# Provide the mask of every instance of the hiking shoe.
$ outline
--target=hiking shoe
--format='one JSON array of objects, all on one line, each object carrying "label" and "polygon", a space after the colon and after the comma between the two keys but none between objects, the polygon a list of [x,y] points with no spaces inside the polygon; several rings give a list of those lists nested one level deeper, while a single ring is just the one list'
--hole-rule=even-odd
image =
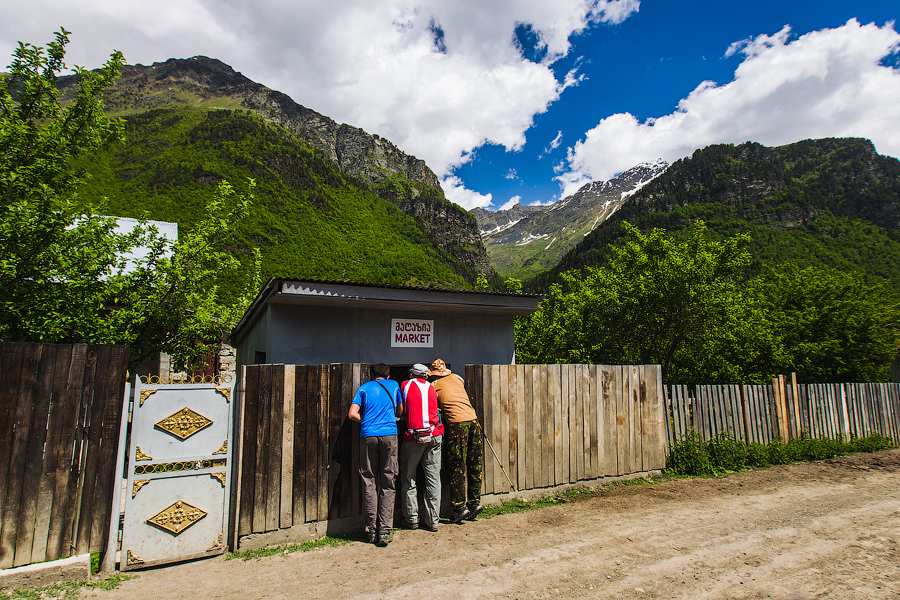
[{"label": "hiking shoe", "polygon": [[430,532],[436,532],[438,531],[438,527],[437,523],[432,523],[434,524],[424,524],[422,525],[422,529],[423,529]]},{"label": "hiking shoe", "polygon": [[366,542],[372,544],[376,543],[377,538],[377,534],[374,532],[376,531],[368,530],[365,532],[366,538]]},{"label": "hiking shoe", "polygon": [[465,507],[461,509],[455,510],[450,520],[451,523],[459,523],[470,516],[471,512],[469,509]]},{"label": "hiking shoe", "polygon": [[483,511],[483,506],[479,504],[475,506],[468,509],[469,514],[465,517],[467,520],[474,521],[479,514]]},{"label": "hiking shoe", "polygon": [[419,522],[417,521],[407,521],[405,525],[406,529],[414,530],[419,528]]},{"label": "hiking shoe", "polygon": [[380,535],[376,544],[381,547],[386,547],[389,543],[393,541],[393,537],[392,532],[389,531]]}]

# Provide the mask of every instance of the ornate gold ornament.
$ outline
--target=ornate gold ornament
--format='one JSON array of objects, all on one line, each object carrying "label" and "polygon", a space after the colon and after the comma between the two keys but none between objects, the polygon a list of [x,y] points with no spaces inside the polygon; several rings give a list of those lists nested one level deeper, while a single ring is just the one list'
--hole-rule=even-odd
[{"label": "ornate gold ornament", "polygon": [[220,532],[216,540],[206,551],[210,552],[223,549],[224,547],[224,534]]},{"label": "ornate gold ornament", "polygon": [[167,508],[148,519],[148,522],[168,531],[174,535],[177,535],[207,515],[208,513],[181,500],[179,500]]},{"label": "ornate gold ornament", "polygon": [[215,387],[216,391],[224,396],[226,400],[226,402],[230,402],[231,398],[230,396],[231,390],[231,388],[227,387]]},{"label": "ornate gold ornament", "polygon": [[135,480],[133,483],[133,492],[132,497],[134,498],[137,492],[145,485],[151,481],[149,480]]},{"label": "ornate gold ornament", "polygon": [[129,549],[126,554],[126,561],[127,565],[131,566],[143,564],[144,562],[143,560],[133,554],[131,550]]},{"label": "ornate gold ornament", "polygon": [[223,443],[221,447],[211,454],[216,455],[226,454],[227,452],[228,440],[226,439]]},{"label": "ornate gold ornament", "polygon": [[156,423],[155,426],[183,440],[212,424],[213,421],[185,406],[183,409]]},{"label": "ornate gold ornament", "polygon": [[223,470],[222,472],[216,472],[210,473],[210,476],[216,479],[220,482],[223,487],[225,487],[226,474]]},{"label": "ornate gold ornament", "polygon": [[136,446],[135,449],[136,450],[135,457],[137,461],[147,461],[152,460],[152,457],[144,453],[140,448],[140,446]]},{"label": "ornate gold ornament", "polygon": [[140,406],[142,406],[147,398],[158,391],[157,389],[148,389],[150,388],[141,390],[140,395]]}]

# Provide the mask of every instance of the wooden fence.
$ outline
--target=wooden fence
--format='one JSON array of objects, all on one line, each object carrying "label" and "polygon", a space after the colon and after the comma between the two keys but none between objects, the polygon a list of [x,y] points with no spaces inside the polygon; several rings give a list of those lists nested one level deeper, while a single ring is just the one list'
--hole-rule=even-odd
[{"label": "wooden fence", "polygon": [[[483,491],[487,494],[541,488],[602,477],[662,469],[665,461],[664,395],[658,366],[529,365],[476,365],[466,367],[467,388],[487,437]],[[347,419],[350,403],[359,385],[369,379],[369,364],[341,364],[323,365],[252,365],[244,367],[238,457],[236,538],[324,521],[361,515],[361,488],[357,469],[359,426]],[[492,448],[513,483],[512,487],[492,454]]]},{"label": "wooden fence", "polygon": [[0,347],[0,539],[0,569],[106,549],[113,492],[113,484],[128,357],[127,347],[104,345],[59,345],[1,342]]},{"label": "wooden fence", "polygon": [[483,493],[499,493],[568,484],[607,476],[617,476],[665,468],[666,447],[661,372],[658,366],[555,365],[468,365],[465,372],[466,385],[486,434]]},{"label": "wooden fence", "polygon": [[817,438],[848,439],[878,433],[896,440],[900,439],[900,384],[797,384],[795,379],[788,380],[782,375],[770,385],[734,385],[670,386],[667,402],[668,416],[667,436],[669,445],[693,429],[706,441],[720,434],[729,434],[742,441],[767,444],[777,437],[785,441],[805,434]]}]

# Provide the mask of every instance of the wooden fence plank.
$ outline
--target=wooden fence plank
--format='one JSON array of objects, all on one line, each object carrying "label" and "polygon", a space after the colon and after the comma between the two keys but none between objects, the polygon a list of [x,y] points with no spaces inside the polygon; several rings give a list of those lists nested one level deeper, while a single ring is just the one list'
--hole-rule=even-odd
[{"label": "wooden fence plank", "polygon": [[15,551],[18,534],[18,517],[22,501],[22,489],[28,438],[33,413],[31,409],[37,381],[36,373],[40,358],[40,344],[27,344],[24,348],[19,384],[14,392],[16,403],[11,447],[6,500],[4,504],[2,527],[2,539],[0,539],[0,568],[14,567]]},{"label": "wooden fence plank", "polygon": [[561,392],[562,382],[560,364],[548,365],[548,396],[551,410],[550,414],[552,419],[552,444],[553,466],[550,470],[550,485],[559,485],[567,481],[563,479],[562,428],[562,401]]},{"label": "wooden fence plank", "polygon": [[271,417],[271,389],[272,365],[260,365],[258,386],[259,400],[257,407],[256,456],[252,525],[252,532],[257,533],[265,532],[267,528],[266,514],[268,493],[268,464]]},{"label": "wooden fence plank", "polygon": [[535,421],[534,400],[533,398],[535,365],[523,365],[523,372],[524,377],[523,386],[523,403],[525,407],[525,433],[522,441],[524,449],[525,459],[521,466],[525,480],[525,489],[533,489],[535,486],[535,455],[534,451],[535,441],[534,425]]},{"label": "wooden fence plank", "polygon": [[508,408],[509,446],[507,457],[509,467],[508,474],[514,485],[516,490],[521,489],[518,477],[519,461],[518,453],[519,449],[519,409],[521,397],[518,392],[518,378],[516,365],[509,365],[506,369],[507,373],[506,377],[507,381]]},{"label": "wooden fence plank", "polygon": [[490,396],[491,414],[490,440],[494,451],[489,448],[485,448],[485,461],[491,463],[493,475],[492,479],[493,491],[496,493],[504,491],[508,491],[502,469],[494,453],[502,457],[504,444],[502,438],[502,421],[507,417],[503,409],[499,365],[491,365],[485,369],[486,383],[490,381],[491,392]]},{"label": "wooden fence plank", "polygon": [[584,421],[584,373],[585,365],[579,364],[573,365],[574,371],[574,418],[573,441],[573,451],[575,462],[575,480],[581,480],[585,478],[585,444]]},{"label": "wooden fence plank", "polygon": [[564,376],[567,384],[565,401],[567,416],[567,436],[564,441],[568,460],[568,482],[573,483],[578,482],[577,469],[576,444],[576,435],[580,435],[580,430],[576,426],[576,386],[577,378],[575,365],[569,364],[563,367]]},{"label": "wooden fence plank", "polygon": [[492,370],[493,384],[497,386],[497,395],[499,399],[499,412],[498,416],[499,426],[499,443],[496,450],[505,471],[501,469],[499,483],[495,477],[496,490],[510,491],[510,481],[507,480],[507,476],[512,479],[510,471],[510,417],[509,368],[504,365],[493,365]]},{"label": "wooden fence plank", "polygon": [[335,519],[341,517],[341,505],[343,488],[340,484],[343,465],[341,459],[343,438],[341,434],[341,424],[346,411],[342,416],[343,382],[342,373],[343,365],[339,363],[329,365],[329,397],[327,419],[325,426],[325,432],[327,436],[327,453],[325,457],[327,478],[327,503],[328,509],[326,519]]},{"label": "wooden fence plank", "polygon": [[706,386],[698,386],[698,393],[697,397],[700,413],[701,426],[698,430],[702,440],[709,440],[711,437],[711,422],[709,393]]},{"label": "wooden fence plank", "polygon": [[46,345],[41,348],[40,358],[35,375],[35,383],[30,401],[32,416],[31,426],[27,434],[22,486],[22,497],[18,514],[17,533],[14,566],[21,566],[31,563],[35,529],[35,521],[42,462],[31,458],[42,456],[47,433],[46,424],[49,416],[51,389],[57,354],[57,348],[53,345]]},{"label": "wooden fence plank", "polygon": [[631,457],[630,472],[638,472],[642,470],[642,438],[641,431],[642,427],[641,378],[640,366],[629,366],[629,385],[631,404],[630,437],[632,453]]},{"label": "wooden fence plank", "polygon": [[292,521],[294,525],[301,525],[307,522],[306,512],[307,500],[307,463],[308,417],[307,402],[309,397],[308,388],[309,381],[308,366],[299,364],[295,367],[294,380],[294,430],[292,500]]},{"label": "wooden fence plank", "polygon": [[317,521],[327,521],[330,502],[330,467],[329,422],[331,397],[330,396],[330,364],[320,365],[318,391],[319,389],[319,403],[317,437],[318,454],[317,477],[318,498],[317,503]]},{"label": "wooden fence plank", "polygon": [[75,458],[80,453],[79,442],[81,431],[79,418],[82,402],[82,383],[87,365],[87,346],[83,344],[73,344],[63,403],[60,441],[56,449],[56,469],[53,475],[54,501],[51,510],[47,547],[47,559],[51,560],[69,556],[69,545],[72,530],[71,521],[74,511],[70,491],[75,489],[77,477],[72,477]]},{"label": "wooden fence plank", "polygon": [[550,365],[541,365],[539,370],[540,374],[541,406],[541,486],[546,487],[552,484],[554,469],[554,437],[553,433],[554,421],[553,407],[551,401],[549,387],[549,375]]},{"label": "wooden fence plank", "polygon": [[320,426],[321,400],[320,387],[321,365],[308,365],[307,370],[306,401],[306,454],[303,458],[306,472],[305,513],[306,522],[313,522],[318,520],[319,510],[318,502],[319,496],[319,456],[320,452],[318,430]]},{"label": "wooden fence plank", "polygon": [[542,400],[541,373],[539,365],[532,365],[531,369],[532,381],[532,403],[533,419],[532,436],[530,441],[531,445],[530,451],[532,452],[531,460],[532,464],[532,488],[542,487],[542,476],[541,464],[543,459],[542,452]]},{"label": "wooden fence plank", "polygon": [[526,369],[524,365],[515,365],[516,375],[517,416],[518,428],[517,455],[517,476],[516,481],[518,489],[525,489],[526,469],[527,466],[525,452],[526,438],[527,440],[525,429],[527,406],[529,406],[530,399],[527,395],[528,387],[526,384]]},{"label": "wooden fence plank", "polygon": [[573,483],[576,481],[574,477],[573,459],[571,449],[571,440],[573,420],[572,411],[572,383],[574,379],[572,365],[560,365],[561,398],[562,430],[562,458],[563,482],[568,483]]},{"label": "wooden fence plank", "polygon": [[282,487],[282,464],[284,417],[284,390],[285,368],[284,364],[276,364],[271,366],[269,413],[266,468],[265,531],[273,531],[278,529],[281,510],[280,504]]},{"label": "wooden fence plank", "polygon": [[353,483],[358,477],[355,467],[357,463],[352,452],[354,432],[353,422],[349,420],[348,415],[355,389],[353,385],[353,365],[349,363],[342,363],[340,377],[340,401],[337,409],[337,413],[340,441],[340,471],[338,481],[338,485],[340,489],[340,517],[350,517],[356,514],[352,511]]},{"label": "wooden fence plank", "polygon": [[98,450],[103,436],[102,425],[104,409],[104,399],[107,393],[108,382],[104,376],[110,362],[110,347],[104,345],[94,346],[97,358],[94,379],[94,392],[91,397],[88,442],[82,469],[78,525],[75,546],[77,555],[93,551],[90,545],[92,518],[94,503],[99,501],[96,495],[97,478],[100,467],[100,454]]},{"label": "wooden fence plank", "polygon": [[109,360],[102,375],[107,379],[103,394],[100,399],[102,403],[101,443],[98,447],[94,447],[93,451],[99,453],[98,464],[94,494],[95,501],[91,519],[89,548],[91,552],[105,551],[109,532],[109,522],[115,485],[120,485],[119,475],[115,474],[124,390],[126,382],[129,353],[126,346],[119,345],[109,347]]},{"label": "wooden fence plank", "polygon": [[56,362],[53,374],[47,433],[47,440],[43,463],[41,470],[42,474],[39,487],[34,541],[31,562],[40,562],[48,560],[48,545],[51,526],[51,516],[54,508],[55,480],[59,454],[58,450],[64,438],[62,429],[68,380],[73,356],[73,345],[67,344],[58,346]]},{"label": "wooden fence plank", "polygon": [[617,470],[616,475],[622,475],[628,472],[631,463],[630,450],[629,400],[628,393],[628,383],[627,368],[623,367],[621,371],[621,375],[614,390],[616,397],[617,415],[616,419],[617,429]]},{"label": "wooden fence plank", "polygon": [[245,536],[253,533],[253,523],[256,477],[258,441],[259,405],[260,401],[259,390],[260,365],[246,365],[244,391],[244,416],[243,439],[241,445],[241,455],[240,459],[242,463],[238,523],[238,536]]},{"label": "wooden fence plank", "polygon": [[[362,490],[361,482],[358,472],[358,465],[360,446],[360,424],[351,421],[351,464],[352,468],[351,479],[351,515],[357,515],[362,513]],[[353,369],[353,382],[352,387],[354,394],[362,384],[370,379],[370,368],[368,364],[354,364]]]},{"label": "wooden fence plank", "polygon": [[296,370],[296,365],[283,365],[284,377],[281,386],[283,391],[280,399],[282,407],[281,464],[280,480],[281,484],[280,495],[279,528],[290,528],[293,524],[293,492],[294,441],[295,421],[294,413],[296,384],[295,378]]},{"label": "wooden fence plank", "polygon": [[5,544],[2,529],[3,517],[7,495],[10,484],[10,463],[16,429],[16,416],[18,404],[18,396],[23,370],[23,363],[26,348],[24,344],[0,342],[0,409],[0,562],[8,562],[10,566],[13,560],[5,561],[6,556],[14,557],[14,547],[10,548]]},{"label": "wooden fence plank", "polygon": [[492,404],[493,398],[489,365],[476,365],[474,373],[475,377],[475,396],[479,408],[477,409],[479,421],[484,431],[483,452],[482,494],[493,493],[494,489],[494,476],[495,464],[488,443],[492,443],[492,432],[494,413]]},{"label": "wooden fence plank", "polygon": [[[668,417],[665,411],[665,397],[662,376],[661,367],[657,365],[645,365],[644,370],[647,380],[648,400],[651,411],[650,425],[653,430],[649,438],[649,453],[651,464],[646,470],[661,470],[665,468],[667,451],[669,447],[666,442],[665,433]],[[645,452],[648,444],[644,443]]]},{"label": "wooden fence plank", "polygon": [[621,391],[621,374],[622,368],[618,366],[603,366],[598,369],[598,375],[600,379],[598,383],[598,414],[602,415],[603,444],[598,447],[598,457],[597,476],[614,476],[618,474],[618,439],[617,422],[619,402],[618,397]]}]

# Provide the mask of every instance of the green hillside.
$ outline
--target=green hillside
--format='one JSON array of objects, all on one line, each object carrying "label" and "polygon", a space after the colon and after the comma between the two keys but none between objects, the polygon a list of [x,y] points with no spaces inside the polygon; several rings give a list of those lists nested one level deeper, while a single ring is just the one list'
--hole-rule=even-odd
[{"label": "green hillside", "polygon": [[[232,251],[246,258],[250,247],[258,247],[262,255],[262,276],[358,280],[372,283],[464,285],[465,267],[446,251],[441,250],[421,225],[390,202],[377,196],[366,184],[341,172],[321,151],[250,111],[176,106],[125,116],[127,142],[106,149],[82,165],[90,176],[79,192],[80,203],[102,205],[101,211],[112,215],[178,222],[180,228],[190,227],[218,182],[227,179],[238,191],[246,190],[249,179],[255,180],[254,199],[250,213],[237,229],[242,243]],[[428,186],[406,180],[401,183],[428,195]],[[227,289],[237,282],[222,282]]]},{"label": "green hillside", "polygon": [[853,271],[887,280],[900,290],[900,160],[878,155],[870,141],[859,139],[820,139],[771,148],[754,143],[709,146],[674,164],[633,196],[612,217],[600,225],[551,270],[529,282],[531,289],[541,289],[567,270],[602,264],[609,258],[609,244],[618,244],[623,238],[622,222],[626,220],[645,232],[657,227],[681,235],[694,220],[703,219],[713,233],[723,237],[747,231],[755,267],[789,261],[801,267],[818,266]]}]

